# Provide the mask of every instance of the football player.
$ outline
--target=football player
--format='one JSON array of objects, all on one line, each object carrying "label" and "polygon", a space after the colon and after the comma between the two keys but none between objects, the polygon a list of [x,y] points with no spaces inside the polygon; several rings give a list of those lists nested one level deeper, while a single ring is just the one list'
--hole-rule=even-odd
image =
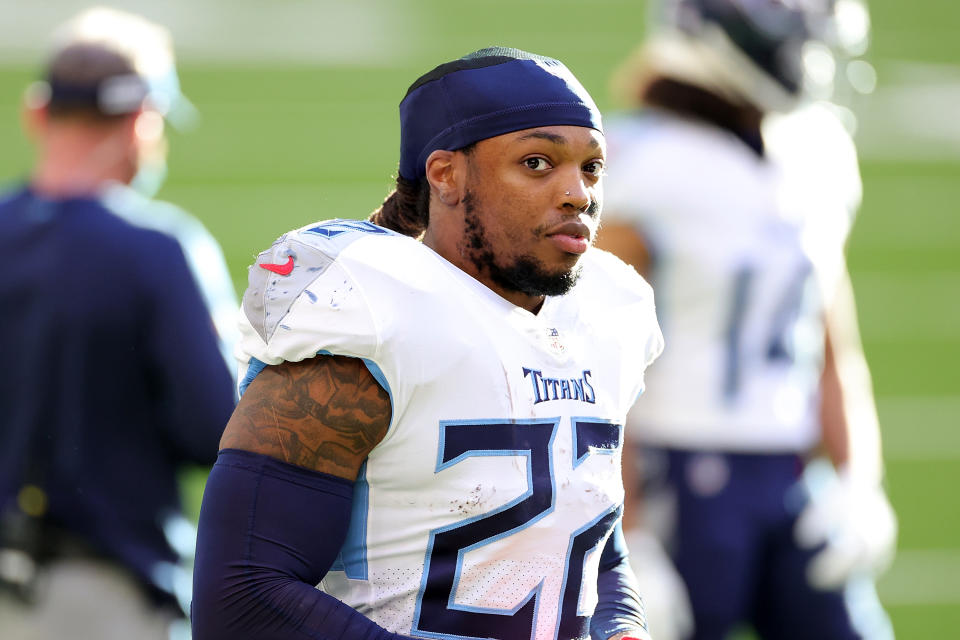
[{"label": "football player", "polygon": [[751,624],[763,639],[879,639],[892,637],[871,580],[891,559],[897,523],[884,493],[879,431],[867,368],[860,345],[843,249],[862,195],[855,148],[835,109],[813,99],[828,94],[833,72],[831,49],[852,30],[839,30],[835,3],[723,0],[672,0],[661,4],[656,30],[618,76],[635,109],[610,121],[607,132],[610,161],[605,222],[599,243],[647,273],[655,289],[668,350],[649,372],[649,390],[628,418],[629,465],[627,530],[635,569],[649,595],[652,632],[659,638],[723,639],[738,626]]},{"label": "football player", "polygon": [[200,520],[193,613],[196,640],[236,638],[493,638],[501,640],[647,638],[645,623],[620,533],[622,425],[627,411],[643,388],[643,370],[662,348],[650,289],[635,271],[613,256],[590,247],[598,224],[605,149],[598,109],[576,78],[557,60],[498,46],[440,65],[415,81],[400,104],[401,146],[397,187],[369,221],[327,220],[284,234],[252,264],[242,308],[243,395],[222,439],[220,456],[207,485]]}]

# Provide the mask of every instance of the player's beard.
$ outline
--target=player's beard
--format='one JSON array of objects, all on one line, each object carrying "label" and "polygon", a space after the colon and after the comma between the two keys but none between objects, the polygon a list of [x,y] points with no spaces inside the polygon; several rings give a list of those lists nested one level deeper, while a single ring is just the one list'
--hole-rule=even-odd
[{"label": "player's beard", "polygon": [[571,269],[563,269],[557,272],[550,272],[538,258],[528,254],[515,257],[510,264],[499,264],[491,247],[485,228],[477,212],[481,205],[475,193],[467,190],[463,199],[465,215],[465,237],[461,246],[463,255],[470,260],[480,273],[486,273],[495,284],[507,290],[521,293],[531,296],[552,296],[563,295],[573,288],[581,274],[581,266],[579,262]]}]

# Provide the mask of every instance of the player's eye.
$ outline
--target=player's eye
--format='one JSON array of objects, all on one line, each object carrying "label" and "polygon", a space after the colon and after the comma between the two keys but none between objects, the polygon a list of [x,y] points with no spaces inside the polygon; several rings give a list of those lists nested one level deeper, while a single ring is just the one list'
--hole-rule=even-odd
[{"label": "player's eye", "polygon": [[602,161],[597,160],[595,161],[591,161],[587,163],[583,166],[583,171],[586,173],[596,177],[603,176],[605,167]]},{"label": "player's eye", "polygon": [[531,157],[523,160],[523,163],[530,169],[536,171],[544,171],[550,168],[549,162],[545,158],[539,157]]}]

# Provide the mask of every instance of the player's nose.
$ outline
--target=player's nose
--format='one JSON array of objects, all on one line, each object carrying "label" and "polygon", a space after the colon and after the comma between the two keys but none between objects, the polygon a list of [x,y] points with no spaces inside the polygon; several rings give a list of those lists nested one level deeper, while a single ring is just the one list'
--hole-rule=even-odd
[{"label": "player's nose", "polygon": [[590,212],[593,199],[590,190],[581,175],[577,171],[577,175],[565,179],[561,181],[561,197],[562,207],[566,209],[573,209],[579,212]]}]

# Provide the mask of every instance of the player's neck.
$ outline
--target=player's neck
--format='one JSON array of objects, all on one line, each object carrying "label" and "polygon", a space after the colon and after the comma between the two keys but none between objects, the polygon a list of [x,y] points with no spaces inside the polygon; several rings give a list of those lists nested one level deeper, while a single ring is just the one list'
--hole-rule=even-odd
[{"label": "player's neck", "polygon": [[54,197],[63,197],[96,194],[108,182],[128,182],[136,169],[131,158],[132,150],[124,147],[122,138],[109,135],[96,135],[79,129],[59,131],[56,135],[47,135],[39,145],[37,161],[31,179],[31,185],[39,193]]},{"label": "player's neck", "polygon": [[422,239],[423,244],[427,246],[448,262],[474,279],[497,295],[513,305],[525,309],[534,314],[538,313],[544,302],[545,296],[534,296],[505,288],[495,283],[486,271],[480,268],[462,251],[459,239],[462,236],[438,231],[437,225],[431,225],[426,231]]}]

